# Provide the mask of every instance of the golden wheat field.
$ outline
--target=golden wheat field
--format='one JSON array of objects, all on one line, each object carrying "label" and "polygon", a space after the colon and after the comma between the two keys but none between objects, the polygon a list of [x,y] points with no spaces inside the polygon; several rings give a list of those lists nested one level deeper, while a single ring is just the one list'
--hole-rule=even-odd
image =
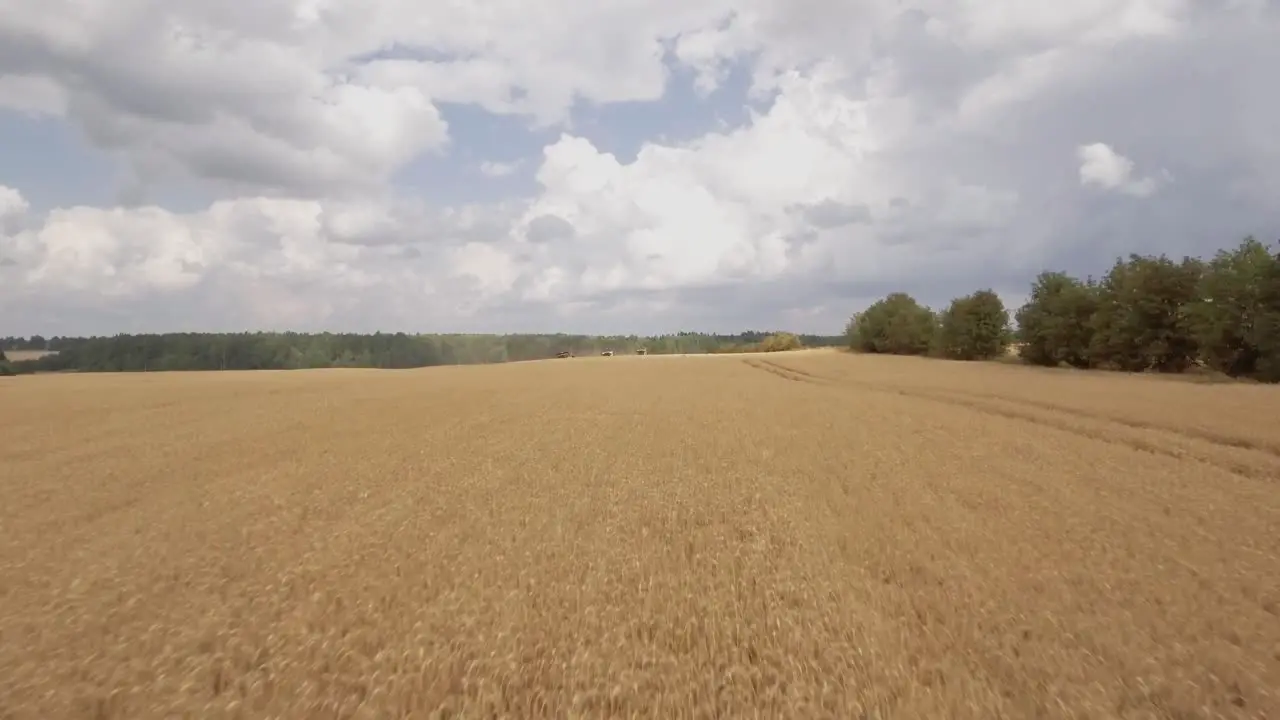
[{"label": "golden wheat field", "polygon": [[1280,718],[1280,392],[1272,388],[812,351],[771,355],[595,358],[422,370],[35,376],[0,380],[0,718],[685,718]]}]

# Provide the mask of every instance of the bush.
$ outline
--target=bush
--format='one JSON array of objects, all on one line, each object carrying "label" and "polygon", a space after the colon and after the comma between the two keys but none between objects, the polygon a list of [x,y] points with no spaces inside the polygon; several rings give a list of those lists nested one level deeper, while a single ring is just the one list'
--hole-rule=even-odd
[{"label": "bush", "polygon": [[1153,370],[1161,372],[1183,372],[1195,362],[1197,347],[1189,310],[1203,273],[1203,263],[1190,257],[1177,264],[1165,256],[1151,257],[1131,255],[1128,261],[1118,260],[1099,285],[1098,306],[1091,323],[1093,332],[1090,345],[1090,362],[1091,366],[1134,372]]},{"label": "bush", "polygon": [[1092,318],[1098,307],[1098,289],[1094,283],[1081,281],[1059,272],[1046,272],[1039,275],[1033,285],[1029,301],[1017,311],[1015,317],[1018,327],[1016,338],[1020,344],[1019,355],[1025,362],[1045,366],[1057,366],[1064,363],[1074,367],[1085,368],[1090,366],[1090,347],[1093,336]]},{"label": "bush", "polygon": [[924,355],[929,351],[938,320],[930,309],[921,305],[908,294],[899,292],[890,294],[851,319],[848,329],[850,348],[866,352],[908,355]]},{"label": "bush", "polygon": [[803,344],[798,336],[791,333],[782,332],[772,334],[767,337],[760,343],[759,348],[761,351],[768,352],[789,351],[803,348]]},{"label": "bush", "polygon": [[954,300],[946,311],[942,313],[935,337],[935,352],[942,357],[957,360],[993,359],[1004,355],[1009,342],[1009,314],[999,296],[994,291],[987,289]]},{"label": "bush", "polygon": [[1250,236],[1232,251],[1221,250],[1206,266],[1195,293],[1196,297],[1188,306],[1188,316],[1201,361],[1208,367],[1233,377],[1250,377],[1280,382],[1280,348],[1275,331],[1280,320],[1280,259],[1270,253],[1267,248]]}]

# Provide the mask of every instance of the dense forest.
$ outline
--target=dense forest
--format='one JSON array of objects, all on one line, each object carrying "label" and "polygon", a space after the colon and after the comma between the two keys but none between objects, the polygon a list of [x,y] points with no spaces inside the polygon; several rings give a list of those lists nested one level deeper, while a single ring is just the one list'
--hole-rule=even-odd
[{"label": "dense forest", "polygon": [[[598,336],[554,334],[472,335],[456,334],[342,334],[260,333],[177,333],[91,337],[8,337],[0,339],[0,351],[49,351],[43,358],[7,361],[9,372],[227,370],[330,368],[408,368],[440,365],[494,363],[552,358],[564,350],[580,356],[609,350],[625,355],[643,348],[651,354],[731,352],[756,348],[773,334],[766,332],[747,332],[731,335],[686,332],[657,336]],[[847,342],[844,336],[799,335],[804,346],[838,346]]]}]

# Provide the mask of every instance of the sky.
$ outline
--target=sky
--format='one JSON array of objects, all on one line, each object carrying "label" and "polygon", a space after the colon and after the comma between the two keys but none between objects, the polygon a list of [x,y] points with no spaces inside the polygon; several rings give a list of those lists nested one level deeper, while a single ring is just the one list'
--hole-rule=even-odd
[{"label": "sky", "polygon": [[0,9],[0,335],[240,330],[638,333],[764,329],[839,334],[851,314],[889,292],[904,291],[935,307],[988,287],[1016,306],[1042,269],[1102,275],[1117,256],[1138,253],[1210,255],[1250,234],[1269,242],[1280,236],[1280,0],[619,0],[611,3],[381,0],[7,0]]}]

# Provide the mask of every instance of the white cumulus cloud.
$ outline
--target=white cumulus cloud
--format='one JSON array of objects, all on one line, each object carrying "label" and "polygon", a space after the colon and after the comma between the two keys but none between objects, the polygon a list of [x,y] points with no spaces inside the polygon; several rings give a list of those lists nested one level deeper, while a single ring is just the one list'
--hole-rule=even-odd
[{"label": "white cumulus cloud", "polygon": [[514,174],[520,167],[520,162],[507,162],[485,161],[479,167],[481,173],[488,177],[505,177]]},{"label": "white cumulus cloud", "polygon": [[1079,173],[1081,183],[1140,197],[1148,197],[1156,192],[1158,186],[1155,177],[1135,177],[1133,161],[1118,153],[1105,143],[1093,143],[1077,147],[1077,155],[1080,162]]}]

